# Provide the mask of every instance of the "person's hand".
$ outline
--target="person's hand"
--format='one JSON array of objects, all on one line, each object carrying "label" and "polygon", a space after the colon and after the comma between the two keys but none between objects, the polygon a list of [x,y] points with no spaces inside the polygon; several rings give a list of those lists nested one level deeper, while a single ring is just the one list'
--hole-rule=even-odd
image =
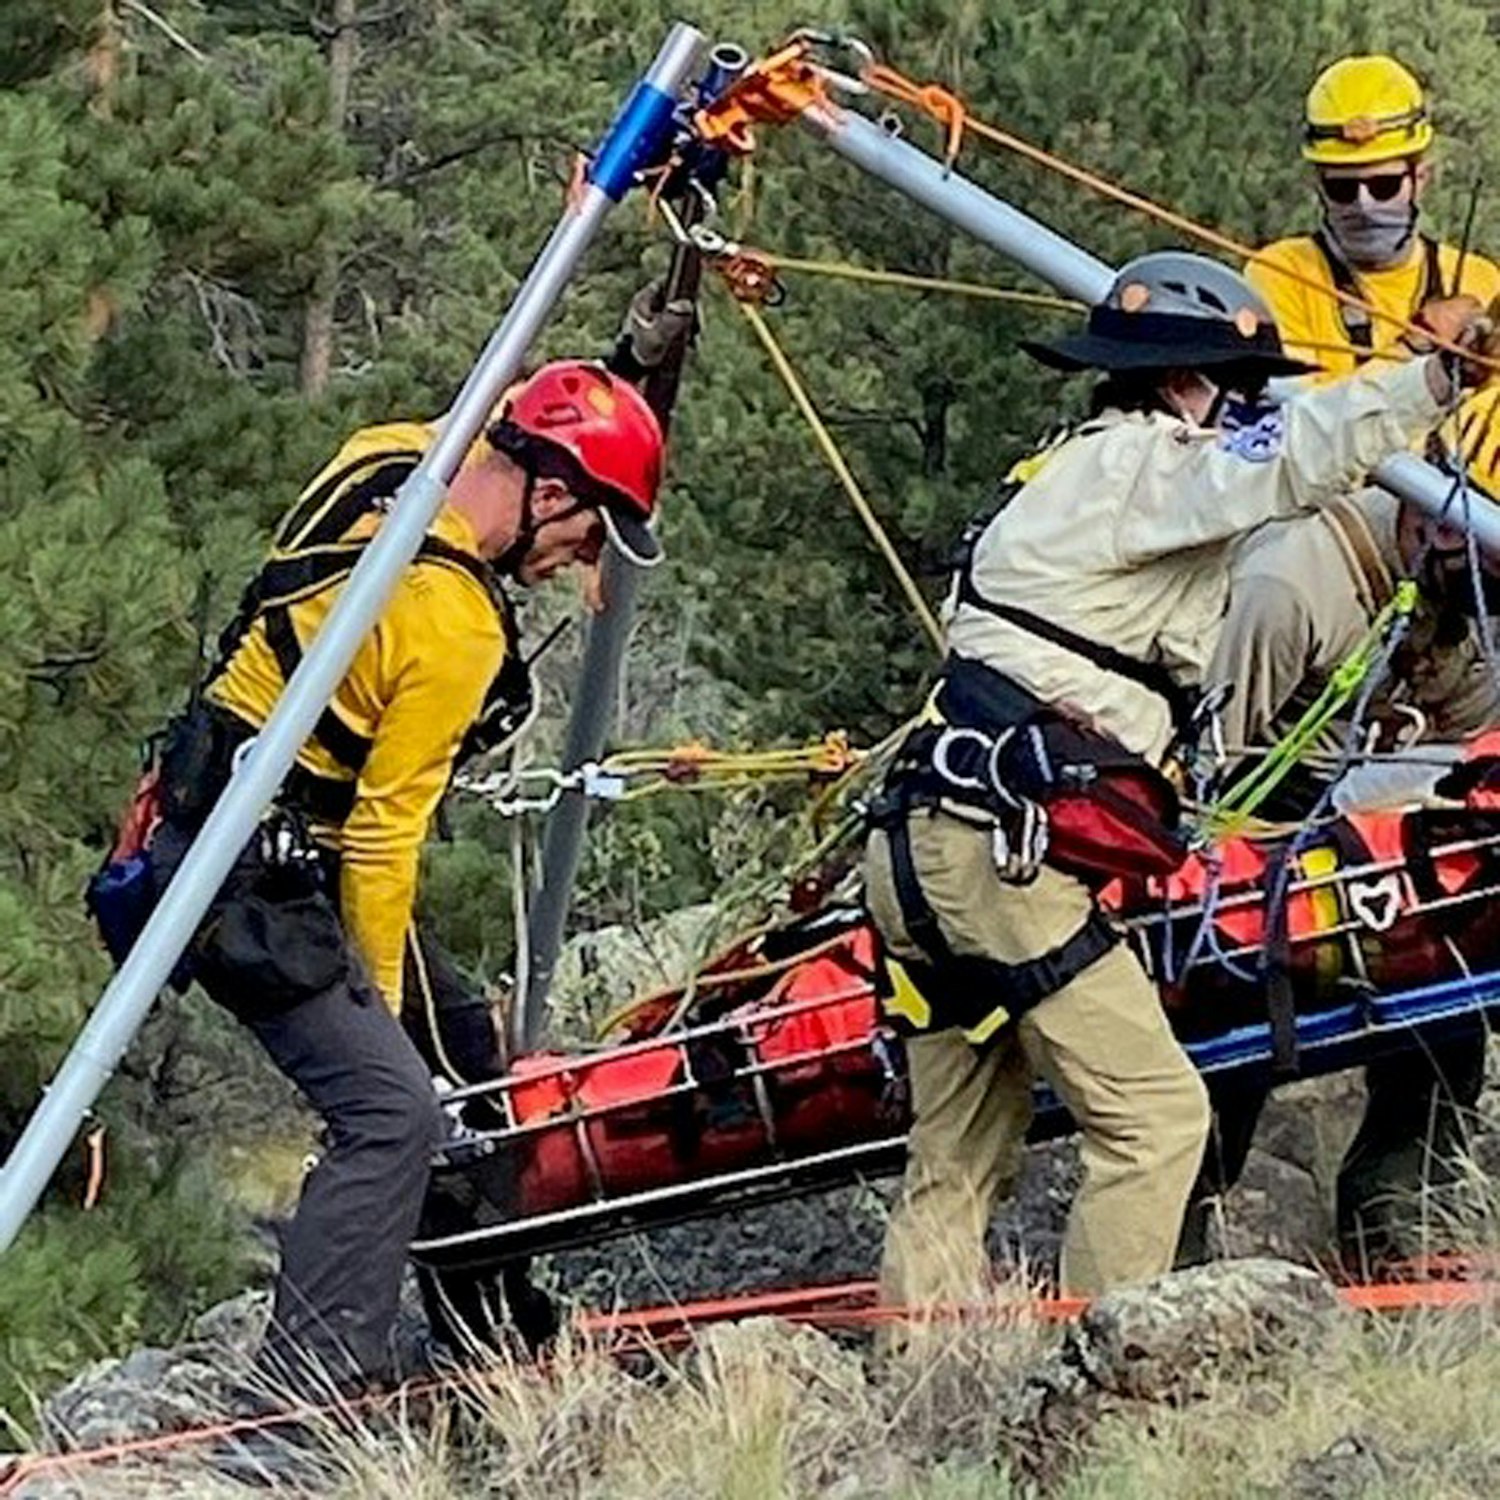
[{"label": "person's hand", "polygon": [[1458,295],[1450,297],[1431,299],[1422,305],[1412,318],[1417,331],[1407,331],[1402,340],[1417,354],[1432,353],[1442,345],[1459,343],[1467,331],[1485,310],[1477,298],[1467,295]]},{"label": "person's hand", "polygon": [[659,278],[638,289],[632,298],[621,331],[621,337],[627,343],[630,355],[643,370],[655,369],[680,347],[690,342],[697,329],[696,309],[692,300],[685,298],[664,302],[665,286]]},{"label": "person's hand", "polygon": [[[1450,375],[1460,387],[1473,388],[1486,384],[1497,373],[1496,366],[1500,359],[1500,297],[1486,309],[1476,298],[1465,295],[1428,301],[1412,320],[1431,337],[1424,339],[1420,334],[1408,333],[1403,340],[1417,353],[1442,352]],[[1458,346],[1464,354],[1441,349],[1445,346]]]}]

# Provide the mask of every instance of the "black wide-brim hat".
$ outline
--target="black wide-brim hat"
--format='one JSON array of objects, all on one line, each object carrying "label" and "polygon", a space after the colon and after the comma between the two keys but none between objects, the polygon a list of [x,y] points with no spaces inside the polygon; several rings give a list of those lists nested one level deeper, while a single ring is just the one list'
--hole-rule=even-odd
[{"label": "black wide-brim hat", "polygon": [[1258,320],[1248,335],[1232,321],[1163,313],[1129,312],[1106,305],[1091,309],[1085,332],[1055,340],[1022,341],[1021,348],[1050,367],[1071,372],[1092,369],[1115,372],[1232,367],[1241,375],[1264,379],[1310,373],[1319,367],[1286,355],[1273,325]]}]

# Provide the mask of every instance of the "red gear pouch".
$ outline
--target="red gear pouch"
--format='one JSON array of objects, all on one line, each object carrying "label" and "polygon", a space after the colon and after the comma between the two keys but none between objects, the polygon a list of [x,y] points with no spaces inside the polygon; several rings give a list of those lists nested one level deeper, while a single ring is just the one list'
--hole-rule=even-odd
[{"label": "red gear pouch", "polygon": [[1014,731],[998,758],[998,776],[1007,788],[1040,804],[1047,812],[1049,827],[1047,863],[1090,882],[1119,877],[1165,876],[1179,869],[1187,857],[1187,842],[1181,830],[1181,805],[1175,788],[1159,771],[1111,737],[1064,716],[1047,713]]}]

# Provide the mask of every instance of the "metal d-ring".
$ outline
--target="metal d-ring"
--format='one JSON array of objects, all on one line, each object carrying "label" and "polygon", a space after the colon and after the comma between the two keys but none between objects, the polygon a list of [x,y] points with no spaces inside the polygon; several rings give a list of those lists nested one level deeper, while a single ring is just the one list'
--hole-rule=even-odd
[{"label": "metal d-ring", "polygon": [[961,743],[972,743],[979,751],[982,765],[986,765],[992,742],[991,737],[975,729],[948,727],[942,731],[933,747],[932,756],[933,768],[941,778],[955,788],[984,792],[988,789],[983,776],[965,776],[952,769],[948,758],[953,749]]}]

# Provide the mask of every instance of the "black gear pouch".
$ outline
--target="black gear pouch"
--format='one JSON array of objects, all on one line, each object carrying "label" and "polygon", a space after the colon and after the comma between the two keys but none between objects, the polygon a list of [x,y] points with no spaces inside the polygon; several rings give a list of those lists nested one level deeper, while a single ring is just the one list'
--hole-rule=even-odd
[{"label": "black gear pouch", "polygon": [[[214,1000],[242,1021],[251,1022],[276,1016],[353,977],[350,953],[340,915],[326,888],[320,853],[297,816],[278,810],[264,820],[233,869],[190,948],[194,976]],[[176,828],[170,832],[161,878],[165,883],[191,838]],[[357,1000],[366,998],[363,984],[347,983],[348,990]]]},{"label": "black gear pouch", "polygon": [[240,1020],[253,1021],[281,1014],[347,980],[351,968],[343,930],[331,901],[322,891],[289,897],[253,889],[232,896],[202,930],[195,951],[195,975],[212,997]]}]

